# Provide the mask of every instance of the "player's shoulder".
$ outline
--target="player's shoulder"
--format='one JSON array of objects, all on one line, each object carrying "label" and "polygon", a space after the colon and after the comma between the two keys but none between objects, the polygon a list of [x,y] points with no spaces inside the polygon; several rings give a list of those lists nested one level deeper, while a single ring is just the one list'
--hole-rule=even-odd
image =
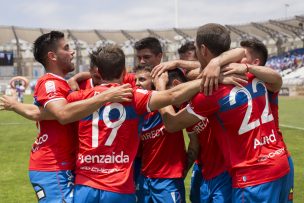
[{"label": "player's shoulder", "polygon": [[45,84],[46,83],[50,85],[53,84],[61,85],[59,84],[68,85],[67,81],[63,78],[57,75],[51,73],[47,73],[41,77],[37,80],[37,85]]}]

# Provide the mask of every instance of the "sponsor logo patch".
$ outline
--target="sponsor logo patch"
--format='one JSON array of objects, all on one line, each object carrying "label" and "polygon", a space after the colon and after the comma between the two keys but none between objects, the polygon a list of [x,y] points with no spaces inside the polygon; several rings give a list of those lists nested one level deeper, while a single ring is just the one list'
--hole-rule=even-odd
[{"label": "sponsor logo patch", "polygon": [[57,91],[56,90],[55,84],[54,81],[47,81],[45,84],[46,93],[49,93]]}]

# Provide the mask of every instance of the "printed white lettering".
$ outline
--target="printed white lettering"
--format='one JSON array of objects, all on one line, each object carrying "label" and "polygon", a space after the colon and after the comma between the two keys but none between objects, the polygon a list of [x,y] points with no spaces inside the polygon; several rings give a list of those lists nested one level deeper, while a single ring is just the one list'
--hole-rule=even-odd
[{"label": "printed white lettering", "polygon": [[78,160],[80,160],[81,163],[106,163],[104,164],[113,163],[129,163],[129,156],[124,154],[123,150],[122,152],[121,150],[120,154],[116,154],[113,151],[111,155],[101,155],[103,154],[97,155],[88,155],[82,156],[84,155],[79,155]]},{"label": "printed white lettering", "polygon": [[34,145],[32,147],[32,152],[36,152],[39,148],[41,144],[45,143],[48,139],[48,135],[47,134],[43,134],[43,135],[38,137],[34,143]]},{"label": "printed white lettering", "polygon": [[255,150],[258,146],[262,146],[264,145],[276,142],[276,138],[274,132],[274,130],[272,130],[272,134],[268,135],[270,136],[265,136],[261,137],[261,139],[260,140],[256,138],[254,140],[254,148]]},{"label": "printed white lettering", "polygon": [[161,128],[151,131],[148,132],[141,135],[141,140],[144,141],[149,139],[153,139],[164,135],[164,131],[165,129],[163,125]]},{"label": "printed white lettering", "polygon": [[209,122],[210,121],[206,118],[205,120],[201,120],[197,125],[195,125],[193,129],[196,134],[199,134],[205,129]]},{"label": "printed white lettering", "polygon": [[278,155],[280,155],[284,153],[285,152],[285,148],[282,148],[278,149],[269,153],[269,154],[265,156],[259,157],[258,161],[260,162],[265,161],[270,158],[272,158]]}]

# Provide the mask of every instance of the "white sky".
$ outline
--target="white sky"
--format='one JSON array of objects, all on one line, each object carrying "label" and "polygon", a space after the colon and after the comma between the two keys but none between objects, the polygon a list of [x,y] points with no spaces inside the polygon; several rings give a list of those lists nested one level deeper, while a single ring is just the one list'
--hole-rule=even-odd
[{"label": "white sky", "polygon": [[[72,1],[68,0],[0,0],[1,9],[0,14],[0,25],[10,25],[35,28],[39,27],[46,28],[71,29],[100,29],[104,30],[113,29],[121,29],[134,30],[150,28],[151,29],[171,28],[175,26],[175,0],[76,0]],[[304,0],[225,0],[178,0],[179,27],[183,28],[199,26],[211,22],[223,24],[230,24],[234,25],[252,22],[262,22],[271,19],[285,19],[287,9],[287,17],[292,17],[296,15],[304,15]],[[287,8],[285,4],[289,5]]]}]

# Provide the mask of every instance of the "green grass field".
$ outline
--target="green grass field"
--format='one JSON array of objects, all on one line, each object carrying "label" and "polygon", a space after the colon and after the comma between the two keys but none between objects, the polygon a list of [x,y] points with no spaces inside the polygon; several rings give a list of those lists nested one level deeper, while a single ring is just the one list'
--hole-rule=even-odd
[{"label": "green grass field", "polygon": [[[7,203],[27,203],[36,202],[36,197],[30,184],[27,171],[29,154],[31,146],[35,139],[37,131],[34,122],[25,119],[11,112],[0,111],[0,161],[1,165],[0,170],[0,202]],[[303,154],[304,144],[304,130],[282,127],[282,130],[288,147],[292,155],[295,167],[295,178],[294,201],[296,203],[304,202],[304,189],[303,178],[304,158]],[[291,98],[293,97],[280,97],[280,123],[286,125],[304,128],[304,110],[303,106],[304,102],[304,97]],[[186,182],[186,187],[187,195],[188,197],[189,190],[190,174],[187,175]],[[31,103],[31,97],[26,97],[26,102]]]}]

